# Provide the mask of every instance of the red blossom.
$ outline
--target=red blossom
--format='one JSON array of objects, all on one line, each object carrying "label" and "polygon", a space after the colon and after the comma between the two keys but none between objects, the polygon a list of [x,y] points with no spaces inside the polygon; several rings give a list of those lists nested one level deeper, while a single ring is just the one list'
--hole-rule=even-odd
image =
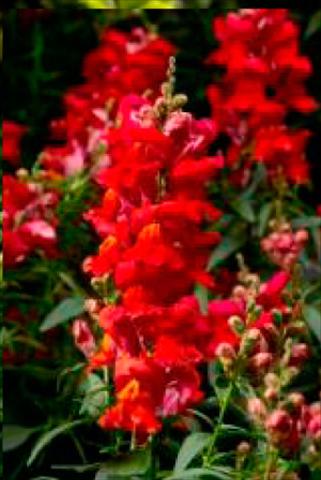
[{"label": "red blossom", "polygon": [[16,167],[19,165],[20,159],[20,143],[23,136],[26,133],[27,129],[26,127],[15,122],[7,120],[4,120],[2,124],[2,134],[3,138],[2,141],[2,152],[3,158],[13,166]]},{"label": "red blossom", "polygon": [[55,216],[54,209],[58,201],[58,197],[56,193],[52,191],[44,191],[36,185],[18,180],[14,177],[6,174],[3,178],[3,234],[4,262],[6,266],[11,267],[22,262],[33,252],[39,249],[45,253],[48,257],[53,257],[57,255],[57,237],[56,232],[57,220]]}]

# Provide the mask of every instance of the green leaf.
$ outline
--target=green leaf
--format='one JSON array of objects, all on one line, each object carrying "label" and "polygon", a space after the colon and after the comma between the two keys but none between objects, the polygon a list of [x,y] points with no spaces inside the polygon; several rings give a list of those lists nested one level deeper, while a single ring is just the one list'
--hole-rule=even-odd
[{"label": "green leaf", "polygon": [[304,216],[293,219],[291,222],[293,227],[296,228],[317,228],[321,227],[321,217],[315,216]]},{"label": "green leaf", "polygon": [[258,188],[261,182],[265,179],[267,175],[265,166],[261,163],[259,163],[253,175],[252,181],[248,188],[242,194],[239,198],[243,200],[244,199],[250,199],[256,191]]},{"label": "green leaf", "polygon": [[202,452],[211,439],[211,434],[203,432],[195,432],[186,437],[178,453],[175,464],[174,469],[174,473],[177,474],[183,472],[193,459]]},{"label": "green leaf", "polygon": [[111,9],[115,8],[115,6],[114,2],[109,2],[105,0],[80,0],[80,3],[85,7],[91,9],[106,9],[111,8]]},{"label": "green leaf", "polygon": [[197,480],[210,478],[214,480],[232,480],[232,470],[227,467],[213,467],[213,469],[209,468],[192,468],[179,473],[177,473],[166,478],[165,480]]},{"label": "green leaf", "polygon": [[311,37],[313,35],[319,30],[321,30],[321,10],[317,10],[310,19],[307,27],[304,34],[304,38],[307,39]]},{"label": "green leaf", "polygon": [[198,300],[200,309],[202,314],[207,314],[208,308],[208,289],[204,286],[200,284],[196,284],[195,290],[195,294],[197,299]]},{"label": "green leaf", "polygon": [[93,470],[97,470],[101,465],[100,463],[93,463],[95,464],[91,464],[81,465],[83,464],[77,465],[52,465],[51,468],[55,470],[61,470],[74,471],[78,473],[84,473],[84,472]]},{"label": "green leaf", "polygon": [[84,312],[84,297],[72,297],[64,300],[46,316],[43,322],[40,327],[40,331],[43,332],[47,331],[71,319]]},{"label": "green leaf", "polygon": [[316,307],[317,306],[309,305],[304,305],[303,310],[303,314],[309,326],[313,332],[321,342],[321,309]]},{"label": "green leaf", "polygon": [[273,207],[273,203],[265,203],[261,208],[258,215],[258,236],[261,238],[265,234],[269,218],[270,218],[272,211]]},{"label": "green leaf", "polygon": [[235,230],[232,235],[224,237],[219,245],[214,250],[209,260],[208,266],[208,270],[210,270],[221,264],[221,263],[231,255],[236,252],[245,244],[246,240],[246,235],[244,229],[239,228],[236,232]]},{"label": "green leaf", "polygon": [[41,476],[40,476],[41,477],[34,477],[30,480],[60,480],[55,477]]},{"label": "green leaf", "polygon": [[84,423],[84,420],[78,420],[61,425],[46,433],[40,436],[40,437],[33,448],[26,465],[30,466],[35,460],[44,447],[48,445],[54,438],[67,431],[70,430],[76,426]]},{"label": "green leaf", "polygon": [[87,413],[92,417],[98,417],[102,412],[102,408],[106,407],[108,400],[108,393],[106,385],[97,374],[91,373],[80,386],[81,391],[85,394],[81,407],[80,411],[80,415]]},{"label": "green leaf", "polygon": [[147,474],[151,467],[152,461],[150,448],[144,448],[144,449],[135,451],[130,455],[119,456],[119,458],[111,460],[103,465],[97,473],[94,480],[114,480],[126,478],[133,480],[134,476],[141,476]]},{"label": "green leaf", "polygon": [[253,223],[255,220],[255,215],[252,203],[249,199],[243,198],[238,198],[230,203],[231,207],[245,220],[250,223]]},{"label": "green leaf", "polygon": [[13,450],[17,448],[27,441],[30,436],[38,429],[34,428],[30,428],[17,425],[3,425],[3,451],[8,451]]},{"label": "green leaf", "polygon": [[244,436],[248,437],[249,435],[249,431],[243,428],[236,425],[228,424],[222,424],[220,427],[220,436],[223,436],[224,438],[228,437],[239,436],[245,437]]}]

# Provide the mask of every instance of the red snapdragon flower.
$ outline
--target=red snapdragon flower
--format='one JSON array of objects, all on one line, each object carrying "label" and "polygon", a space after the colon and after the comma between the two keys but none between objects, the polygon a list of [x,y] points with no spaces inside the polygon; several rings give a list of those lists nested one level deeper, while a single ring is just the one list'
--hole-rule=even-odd
[{"label": "red snapdragon flower", "polygon": [[2,154],[4,159],[16,168],[19,164],[20,158],[20,143],[23,136],[26,133],[27,129],[26,127],[17,123],[8,120],[4,120],[2,124],[2,137],[3,135],[2,144]]},{"label": "red snapdragon flower", "polygon": [[55,216],[54,209],[58,201],[58,197],[55,192],[44,190],[35,184],[23,182],[10,175],[3,176],[3,231],[4,265],[11,267],[23,262],[33,251],[40,249],[49,257],[57,255],[57,239],[56,232],[57,220]]},{"label": "red snapdragon flower", "polygon": [[307,94],[305,80],[311,75],[312,67],[308,58],[302,55],[299,50],[299,28],[289,17],[289,12],[285,9],[242,9],[236,12],[230,12],[224,17],[215,18],[213,22],[213,32],[221,44],[209,57],[205,63],[224,67],[224,72],[220,84],[208,86],[207,93],[214,117],[221,130],[229,136],[231,141],[227,154],[227,165],[232,169],[230,179],[232,183],[244,185],[249,179],[247,173],[250,169],[253,161],[262,161],[267,167],[270,177],[274,177],[277,164],[281,166],[285,177],[291,183],[306,183],[309,179],[309,170],[304,154],[305,143],[309,135],[305,130],[290,131],[284,124],[287,113],[294,110],[303,113],[312,113],[318,106],[314,99]]},{"label": "red snapdragon flower", "polygon": [[[65,140],[65,144],[61,146],[49,146],[45,148],[40,158],[45,169],[52,170],[64,175],[72,175],[88,167],[92,169],[94,177],[101,167],[109,166],[109,157],[106,151],[109,146],[105,135],[116,119],[116,112],[119,116],[118,122],[123,114],[124,103],[122,99],[128,95],[143,104],[148,101],[137,96],[146,93],[150,94],[154,99],[160,92],[161,83],[165,80],[169,57],[175,53],[176,48],[164,39],[141,28],[137,28],[128,33],[109,28],[102,33],[100,45],[85,57],[83,68],[83,73],[85,80],[83,84],[69,89],[65,95],[64,100],[66,112],[64,118],[54,120],[51,124],[52,137],[60,142]],[[123,107],[118,109],[122,103]]]}]

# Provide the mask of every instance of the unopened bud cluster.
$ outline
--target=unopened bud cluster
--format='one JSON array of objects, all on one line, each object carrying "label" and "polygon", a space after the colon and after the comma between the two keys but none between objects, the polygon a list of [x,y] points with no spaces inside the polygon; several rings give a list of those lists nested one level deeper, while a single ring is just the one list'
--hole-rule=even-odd
[{"label": "unopened bud cluster", "polygon": [[262,249],[273,263],[285,270],[290,270],[297,261],[300,254],[308,241],[308,232],[303,229],[293,232],[290,224],[285,222],[284,222],[275,229],[272,233],[262,240],[261,245]]}]

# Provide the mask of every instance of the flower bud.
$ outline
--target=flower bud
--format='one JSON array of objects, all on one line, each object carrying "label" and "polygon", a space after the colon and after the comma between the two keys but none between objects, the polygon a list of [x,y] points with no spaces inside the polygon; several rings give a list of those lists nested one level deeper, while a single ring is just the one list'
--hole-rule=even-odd
[{"label": "flower bud", "polygon": [[249,414],[253,419],[259,423],[263,422],[265,419],[267,414],[267,410],[265,405],[262,400],[257,397],[252,397],[254,398],[249,399],[247,405],[247,410]]},{"label": "flower bud", "polygon": [[310,351],[308,345],[304,343],[299,343],[292,346],[289,362],[290,366],[297,366],[301,365],[304,361],[308,359],[310,355]]},{"label": "flower bud", "polygon": [[84,303],[85,309],[89,314],[95,314],[99,313],[100,309],[100,305],[98,300],[93,298],[89,298],[85,300],[85,305]]},{"label": "flower bud", "polygon": [[278,396],[278,390],[270,387],[265,390],[264,395],[265,400],[266,400],[269,402],[277,400]]},{"label": "flower bud", "polygon": [[242,340],[240,349],[242,353],[242,354],[247,355],[253,350],[255,345],[260,338],[261,334],[259,330],[255,328],[251,328],[245,335]]},{"label": "flower bud", "polygon": [[271,353],[267,352],[260,352],[256,354],[250,359],[250,366],[257,370],[264,369],[266,369],[272,364],[273,360],[273,356]]},{"label": "flower bud", "polygon": [[248,455],[251,449],[251,447],[249,443],[245,441],[242,442],[238,444],[240,445],[237,446],[236,453],[239,455],[244,456]]},{"label": "flower bud", "polygon": [[297,367],[293,366],[291,366],[284,370],[284,375],[282,381],[282,385],[287,385],[292,379],[298,375],[300,371]]},{"label": "flower bud", "polygon": [[287,398],[288,402],[297,410],[301,408],[305,404],[305,400],[304,395],[298,392],[293,392],[289,394]]},{"label": "flower bud", "polygon": [[277,432],[281,434],[284,433],[287,435],[291,429],[293,423],[291,417],[287,411],[283,409],[277,409],[272,412],[268,417],[265,423],[266,429],[272,434]]},{"label": "flower bud", "polygon": [[247,291],[245,287],[241,285],[236,285],[238,286],[235,286],[232,292],[232,296],[237,299],[242,299],[246,298],[247,295]]},{"label": "flower bud", "polygon": [[29,174],[28,170],[24,168],[19,168],[16,172],[16,176],[21,180],[23,180],[27,178],[28,178]]},{"label": "flower bud", "polygon": [[244,323],[240,317],[236,315],[232,315],[228,320],[228,324],[229,326],[233,331],[235,333],[238,335],[242,335],[245,329],[245,327]]},{"label": "flower bud", "polygon": [[266,374],[264,378],[264,383],[268,388],[272,388],[278,390],[279,390],[280,386],[280,382],[279,377],[274,373],[270,372]]},{"label": "flower bud", "polygon": [[88,358],[93,354],[96,349],[96,344],[95,339],[86,321],[82,319],[78,319],[73,322],[72,328],[72,332],[74,339],[75,344],[80,351]]},{"label": "flower bud", "polygon": [[236,358],[236,354],[234,348],[228,343],[220,343],[217,347],[215,353],[217,357],[224,359],[233,360]]},{"label": "flower bud", "polygon": [[308,241],[309,235],[307,231],[303,229],[301,229],[296,232],[294,237],[296,242],[301,243],[299,244],[304,244]]},{"label": "flower bud", "polygon": [[182,94],[178,94],[174,96],[172,100],[172,109],[175,110],[181,108],[188,102],[188,98],[186,95]]}]

